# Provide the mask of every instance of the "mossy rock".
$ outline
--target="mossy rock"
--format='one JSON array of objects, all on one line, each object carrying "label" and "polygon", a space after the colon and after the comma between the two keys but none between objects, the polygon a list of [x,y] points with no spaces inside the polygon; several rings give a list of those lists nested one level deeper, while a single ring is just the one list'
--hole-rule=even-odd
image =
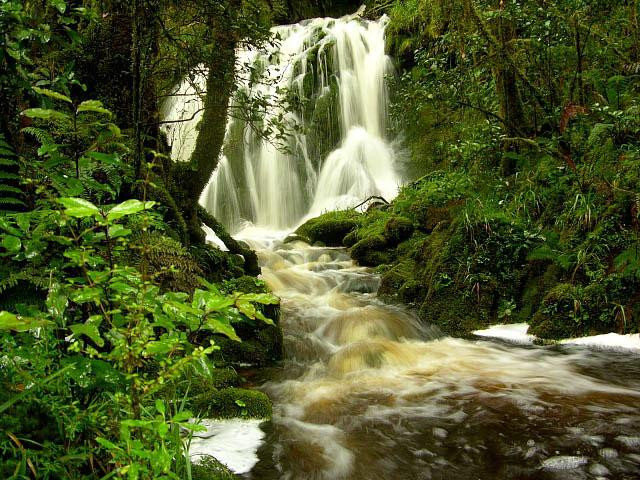
[{"label": "mossy rock", "polygon": [[363,239],[356,243],[351,249],[351,255],[353,259],[357,261],[359,265],[374,267],[383,264],[390,263],[393,259],[393,254],[387,250],[388,244],[386,239],[382,236],[371,236]]},{"label": "mossy rock", "polygon": [[342,243],[345,247],[350,248],[354,246],[359,240],[358,230],[354,230],[345,235],[345,236],[342,241]]},{"label": "mossy rock", "polygon": [[[391,298],[396,299],[400,297],[400,292],[405,285],[409,288],[408,284],[412,283],[421,284],[415,278],[416,271],[417,267],[415,263],[409,259],[404,259],[385,270],[382,275],[380,288],[377,293],[383,298]],[[406,303],[414,303],[416,299],[412,297],[411,301],[404,301],[410,297],[408,296],[408,289],[405,293],[405,299],[399,298]],[[426,296],[426,288],[424,293]]]},{"label": "mossy rock", "polygon": [[[543,274],[530,273],[520,296],[519,307],[516,317],[519,322],[529,323],[536,312],[539,308],[544,298],[549,291],[560,282],[562,275],[562,270],[556,264],[545,264],[541,265],[543,269]],[[533,265],[527,270],[531,271],[534,267],[537,271],[539,269]]]},{"label": "mossy rock", "polygon": [[241,342],[235,341],[223,336],[218,335],[214,336],[214,343],[221,348],[212,354],[212,358],[218,363],[227,364],[248,364],[258,367],[263,367],[271,365],[282,359],[283,351],[283,341],[282,332],[279,326],[275,325],[265,325],[252,329],[250,325],[235,325],[239,337],[245,339]]},{"label": "mossy rock", "polygon": [[545,297],[540,307],[531,320],[529,332],[543,339],[554,339],[567,338],[575,336],[581,336],[579,316],[581,305],[579,291],[574,285],[566,283],[561,283],[549,291]]},{"label": "mossy rock", "polygon": [[418,304],[422,302],[425,298],[427,294],[428,289],[426,285],[420,281],[414,280],[410,280],[405,283],[402,286],[399,290],[398,295],[402,302],[406,304]]},{"label": "mossy rock", "polygon": [[271,418],[272,412],[272,405],[267,395],[260,391],[233,387],[219,389],[213,389],[199,394],[192,399],[192,409],[203,417],[208,418],[249,418],[266,419]]},{"label": "mossy rock", "polygon": [[414,226],[412,221],[406,217],[394,216],[389,219],[385,225],[384,230],[384,236],[390,245],[397,245],[410,238],[414,231]]},{"label": "mossy rock", "polygon": [[192,480],[239,480],[240,477],[237,476],[224,465],[212,456],[206,456],[201,458],[198,462],[191,465]]},{"label": "mossy rock", "polygon": [[231,387],[240,385],[240,375],[233,368],[214,368],[211,372],[209,377],[199,378],[194,382],[192,384],[190,388],[194,395],[200,393],[214,389]]},{"label": "mossy rock", "polygon": [[342,241],[344,237],[360,225],[361,218],[361,214],[351,210],[330,212],[310,220],[301,226],[296,230],[295,234],[309,241],[306,243],[314,244],[320,241],[323,245],[333,247],[342,246]]},{"label": "mossy rock", "polygon": [[444,207],[427,207],[425,210],[425,216],[422,224],[426,232],[432,232],[438,225],[445,224],[449,223],[452,219],[452,206],[446,206]]},{"label": "mossy rock", "polygon": [[475,330],[484,328],[497,321],[497,306],[500,298],[498,285],[495,279],[487,278],[481,286],[479,292],[475,290],[472,292],[465,288],[454,285],[431,289],[419,310],[419,316],[422,320],[437,326],[445,333],[457,337],[467,337]]}]

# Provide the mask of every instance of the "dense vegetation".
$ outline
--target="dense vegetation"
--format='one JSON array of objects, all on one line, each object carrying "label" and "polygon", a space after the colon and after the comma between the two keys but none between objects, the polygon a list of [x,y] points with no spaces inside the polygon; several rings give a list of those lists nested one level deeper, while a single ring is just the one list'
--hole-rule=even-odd
[{"label": "dense vegetation", "polygon": [[[276,10],[261,2],[221,1],[82,2],[1,0],[0,5],[0,103],[0,304],[0,478],[231,478],[227,470],[212,459],[192,468],[187,452],[193,417],[270,417],[272,405],[263,393],[242,388],[243,379],[233,368],[236,364],[266,365],[281,357],[281,333],[277,324],[279,302],[256,277],[259,272],[255,253],[229,236],[220,224],[197,205],[198,195],[216,164],[216,155],[202,155],[202,150],[220,149],[220,129],[212,128],[200,139],[191,163],[171,164],[159,127],[159,105],[179,79],[199,64],[209,68],[212,78],[226,86],[208,103],[204,122],[225,124],[227,98],[234,87],[234,54],[237,44],[258,45],[270,40],[269,31]],[[205,244],[202,223],[213,229],[232,251],[225,252]]]},{"label": "dense vegetation", "polygon": [[349,246],[354,260],[376,268],[383,275],[382,296],[416,306],[424,321],[435,323],[449,333],[463,334],[488,323],[525,321],[539,338],[557,338],[607,332],[630,333],[640,329],[640,36],[638,1],[561,0],[556,2],[441,0],[402,0],[378,3],[372,10],[389,14],[388,48],[398,61],[399,77],[394,86],[394,114],[408,153],[407,167],[417,180],[405,187],[391,206],[359,215],[352,211],[330,213],[303,226],[298,232],[312,242]]},{"label": "dense vegetation", "polygon": [[[236,112],[227,105],[236,85],[235,56],[237,46],[259,47],[273,41],[268,29],[275,23],[352,12],[359,6],[348,1],[220,0],[0,0],[0,357],[0,478],[121,478],[140,479],[233,478],[215,459],[192,466],[187,453],[191,417],[270,417],[271,406],[265,394],[244,388],[237,364],[268,365],[281,357],[282,337],[277,323],[278,301],[260,280],[256,254],[229,235],[196,201],[217,162],[228,114],[249,118],[270,107],[270,98],[255,97]],[[539,337],[552,338],[596,332],[635,332],[640,328],[640,31],[637,0],[486,1],[482,0],[368,0],[368,15],[389,14],[388,45],[400,72],[393,85],[395,132],[403,134],[407,169],[415,179],[390,206],[362,213],[332,212],[301,227],[298,233],[311,242],[348,246],[357,262],[377,268],[383,277],[382,296],[416,306],[422,318],[458,335],[492,321],[529,321]],[[189,162],[171,163],[161,129],[160,106],[178,82],[201,67],[208,72],[207,95],[195,150]],[[227,253],[205,244],[202,223],[210,227],[230,247]],[[282,125],[265,126],[282,134]]]}]

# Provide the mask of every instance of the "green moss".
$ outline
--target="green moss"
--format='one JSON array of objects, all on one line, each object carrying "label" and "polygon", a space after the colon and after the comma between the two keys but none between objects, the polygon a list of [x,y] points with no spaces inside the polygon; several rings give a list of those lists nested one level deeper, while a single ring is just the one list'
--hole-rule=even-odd
[{"label": "green moss", "polygon": [[266,419],[271,418],[272,412],[272,405],[267,395],[259,391],[233,387],[219,389],[211,389],[205,392],[199,394],[192,399],[192,406],[195,412],[206,418],[253,418]]},{"label": "green moss", "polygon": [[552,339],[567,338],[575,336],[581,336],[583,332],[578,332],[580,326],[581,304],[579,290],[573,285],[566,283],[561,283],[550,290],[545,297],[540,308],[532,318],[530,326],[530,333],[544,339]]},{"label": "green moss", "polygon": [[[556,264],[552,264],[544,268],[542,274],[531,273],[529,278],[526,282],[520,297],[519,305],[519,309],[516,315],[517,322],[522,322],[529,323],[541,304],[545,296],[554,286],[558,284],[562,275],[562,271]],[[531,265],[529,271],[536,267]]]},{"label": "green moss", "polygon": [[191,465],[192,480],[236,480],[240,478],[234,474],[225,466],[212,456],[207,456],[199,459],[199,462]]},{"label": "green moss", "polygon": [[412,221],[406,217],[396,216],[392,216],[386,223],[384,227],[384,236],[390,245],[396,245],[410,238],[414,231],[414,226]]},{"label": "green moss", "polygon": [[238,324],[234,326],[239,336],[245,340],[241,342],[234,341],[222,336],[215,336],[214,343],[221,348],[212,354],[212,358],[218,363],[227,364],[248,364],[259,367],[269,366],[282,359],[282,331],[278,325],[250,324],[244,325]]},{"label": "green moss", "polygon": [[[382,298],[391,298],[396,299],[400,295],[400,299],[406,303],[413,303],[417,301],[419,294],[418,289],[414,289],[415,297],[411,297],[412,284],[420,285],[420,282],[415,279],[416,271],[417,267],[414,261],[408,258],[405,258],[390,268],[382,275],[380,287],[378,293]],[[405,285],[407,287],[404,292],[404,297],[400,294]],[[424,293],[426,296],[426,291],[423,287]]]},{"label": "green moss", "polygon": [[344,237],[360,225],[362,215],[352,210],[346,210],[344,211],[330,212],[310,220],[298,228],[295,233],[308,241],[307,243],[313,244],[320,242],[327,246],[341,246]]},{"label": "green moss", "polygon": [[353,230],[344,237],[342,242],[344,246],[350,248],[354,245],[359,241],[358,231],[357,230]]},{"label": "green moss", "polygon": [[382,236],[371,236],[357,242],[351,249],[351,257],[361,265],[374,267],[382,264],[389,263],[393,260],[393,254],[386,250],[388,245],[386,239]]}]

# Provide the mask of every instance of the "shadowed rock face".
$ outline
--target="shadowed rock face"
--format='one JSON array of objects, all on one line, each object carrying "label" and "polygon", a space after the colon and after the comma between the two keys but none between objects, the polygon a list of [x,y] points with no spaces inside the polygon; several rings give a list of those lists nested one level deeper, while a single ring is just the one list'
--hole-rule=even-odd
[{"label": "shadowed rock face", "polygon": [[281,23],[295,23],[307,19],[319,17],[338,17],[356,12],[361,5],[367,3],[366,0],[285,0],[287,14],[277,19]]}]

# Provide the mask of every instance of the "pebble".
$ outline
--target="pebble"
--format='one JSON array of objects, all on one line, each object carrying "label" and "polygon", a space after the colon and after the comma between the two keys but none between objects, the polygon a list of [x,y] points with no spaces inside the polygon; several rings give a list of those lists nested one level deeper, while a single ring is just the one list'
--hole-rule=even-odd
[{"label": "pebble", "polygon": [[614,439],[619,442],[621,444],[629,448],[635,449],[640,448],[640,437],[624,436],[619,436]]},{"label": "pebble", "polygon": [[587,457],[569,456],[555,456],[543,461],[542,468],[546,470],[565,470],[574,469],[580,466],[585,465],[588,461]]},{"label": "pebble", "polygon": [[599,450],[599,454],[602,458],[609,459],[613,459],[618,457],[618,453],[615,449],[611,448],[603,448]]},{"label": "pebble", "polygon": [[445,439],[448,435],[448,431],[442,428],[436,427],[434,428],[433,428],[432,432],[434,436],[441,439]]},{"label": "pebble", "polygon": [[589,471],[592,475],[601,477],[604,476],[609,475],[610,473],[609,469],[604,466],[600,464],[594,464],[590,466]]}]

